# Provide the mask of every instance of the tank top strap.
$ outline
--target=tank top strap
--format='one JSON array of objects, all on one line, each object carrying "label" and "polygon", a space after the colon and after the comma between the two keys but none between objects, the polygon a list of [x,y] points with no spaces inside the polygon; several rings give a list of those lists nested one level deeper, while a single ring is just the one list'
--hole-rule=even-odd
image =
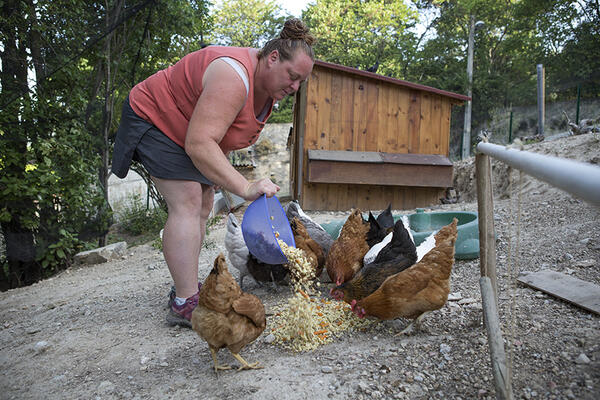
[{"label": "tank top strap", "polygon": [[247,96],[249,93],[249,84],[248,79],[246,75],[242,69],[236,61],[229,57],[219,57],[218,59],[225,61],[228,64],[237,72],[243,81],[246,88]]}]

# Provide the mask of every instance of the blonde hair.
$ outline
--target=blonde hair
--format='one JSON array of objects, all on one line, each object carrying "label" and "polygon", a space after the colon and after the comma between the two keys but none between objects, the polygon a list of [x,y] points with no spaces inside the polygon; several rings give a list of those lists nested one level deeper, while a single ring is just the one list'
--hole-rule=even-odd
[{"label": "blonde hair", "polygon": [[293,18],[286,21],[282,30],[278,38],[271,40],[265,44],[258,54],[259,59],[261,59],[269,54],[274,50],[277,50],[282,61],[286,61],[292,59],[296,52],[300,49],[314,61],[314,53],[311,45],[316,41],[315,37],[310,34],[307,26],[299,19]]}]

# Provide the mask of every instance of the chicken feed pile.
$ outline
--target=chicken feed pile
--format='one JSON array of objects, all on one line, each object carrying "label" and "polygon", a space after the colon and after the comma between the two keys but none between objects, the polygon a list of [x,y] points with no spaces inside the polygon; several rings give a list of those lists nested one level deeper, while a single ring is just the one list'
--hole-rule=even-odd
[{"label": "chicken feed pile", "polygon": [[335,337],[339,337],[345,331],[363,330],[374,324],[373,320],[360,319],[352,312],[350,306],[346,303],[322,298],[320,292],[314,289],[314,285],[319,286],[319,281],[315,282],[314,271],[304,257],[302,250],[287,246],[285,242],[278,240],[282,250],[288,259],[294,293],[287,302],[276,307],[271,329],[276,339],[275,342],[294,351],[300,352],[312,350],[321,345],[332,342]]}]

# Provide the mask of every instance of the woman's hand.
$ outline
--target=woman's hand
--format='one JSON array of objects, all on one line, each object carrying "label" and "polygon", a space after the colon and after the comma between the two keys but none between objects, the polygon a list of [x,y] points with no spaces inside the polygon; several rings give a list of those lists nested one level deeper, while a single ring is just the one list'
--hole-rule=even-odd
[{"label": "woman's hand", "polygon": [[277,193],[281,188],[270,180],[265,178],[258,181],[250,183],[247,186],[243,198],[246,200],[252,201],[264,194],[268,197],[271,197]]}]

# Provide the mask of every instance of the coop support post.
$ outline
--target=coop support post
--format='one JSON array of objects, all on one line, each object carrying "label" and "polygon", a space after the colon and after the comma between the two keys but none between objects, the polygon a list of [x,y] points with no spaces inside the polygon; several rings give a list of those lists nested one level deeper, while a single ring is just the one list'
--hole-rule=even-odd
[{"label": "coop support post", "polygon": [[495,302],[497,303],[496,255],[493,213],[493,199],[491,167],[490,157],[481,153],[476,153],[476,176],[478,207],[479,240],[480,246],[480,272],[482,277],[489,277],[494,295]]},{"label": "coop support post", "polygon": [[491,280],[487,277],[480,277],[480,284],[484,317],[484,321],[488,337],[488,341],[492,370],[494,378],[496,394],[496,399],[507,400],[513,399],[512,388],[512,379],[510,370],[507,366],[507,362],[504,347],[495,297],[495,293],[491,284]]}]

